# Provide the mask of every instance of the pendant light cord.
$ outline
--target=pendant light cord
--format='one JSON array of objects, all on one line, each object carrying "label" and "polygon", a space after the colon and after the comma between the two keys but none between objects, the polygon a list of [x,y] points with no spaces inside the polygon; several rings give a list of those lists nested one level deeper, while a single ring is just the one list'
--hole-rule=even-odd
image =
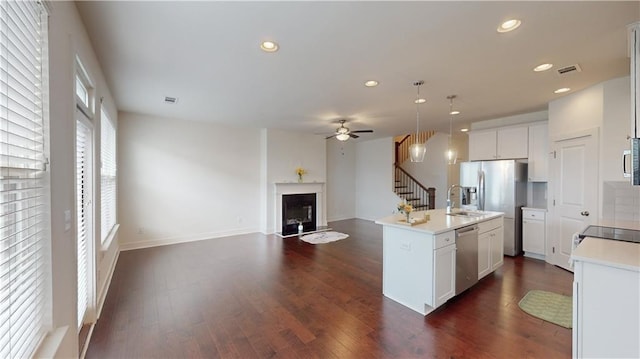
[{"label": "pendant light cord", "polygon": [[424,80],[421,80],[414,83],[414,84],[417,88],[417,93],[415,102],[416,104],[416,141],[418,140],[419,132],[419,109],[420,101],[419,103],[420,97],[419,98],[420,92],[420,86],[424,84]]}]

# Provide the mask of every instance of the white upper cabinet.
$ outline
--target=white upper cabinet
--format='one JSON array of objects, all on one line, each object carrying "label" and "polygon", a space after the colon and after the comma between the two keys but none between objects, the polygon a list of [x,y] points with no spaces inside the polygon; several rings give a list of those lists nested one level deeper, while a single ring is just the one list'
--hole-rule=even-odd
[{"label": "white upper cabinet", "polygon": [[549,158],[548,139],[548,124],[545,123],[538,124],[529,126],[529,135],[528,170],[528,181],[533,182],[548,182],[548,162]]},{"label": "white upper cabinet", "polygon": [[508,127],[486,130],[469,132],[469,158],[471,161],[478,160],[512,159],[528,158],[528,126],[519,126],[517,127]]}]

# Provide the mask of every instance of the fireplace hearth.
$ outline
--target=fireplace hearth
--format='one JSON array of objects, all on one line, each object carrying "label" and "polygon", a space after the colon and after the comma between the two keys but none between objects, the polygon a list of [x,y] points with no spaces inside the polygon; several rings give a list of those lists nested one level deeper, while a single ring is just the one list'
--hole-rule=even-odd
[{"label": "fireplace hearth", "polygon": [[316,231],[317,227],[316,220],[316,193],[306,193],[302,194],[282,194],[282,235],[290,235],[298,233],[311,232]]}]

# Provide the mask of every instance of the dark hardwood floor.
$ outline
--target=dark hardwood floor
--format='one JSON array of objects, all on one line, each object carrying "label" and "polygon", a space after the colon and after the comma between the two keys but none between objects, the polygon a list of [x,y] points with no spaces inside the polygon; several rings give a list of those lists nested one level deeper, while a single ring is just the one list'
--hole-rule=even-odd
[{"label": "dark hardwood floor", "polygon": [[506,258],[503,267],[425,318],[382,295],[382,232],[379,226],[364,220],[348,220],[331,223],[333,229],[351,235],[347,240],[312,246],[294,237],[285,239],[259,234],[246,235],[123,252],[120,256],[101,316],[94,330],[86,358],[182,358],[187,357],[222,358],[403,358],[426,357],[449,358],[569,358],[571,354],[571,331],[532,317],[521,311],[516,303],[531,289],[543,289],[571,295],[573,274],[543,262],[522,257]]}]

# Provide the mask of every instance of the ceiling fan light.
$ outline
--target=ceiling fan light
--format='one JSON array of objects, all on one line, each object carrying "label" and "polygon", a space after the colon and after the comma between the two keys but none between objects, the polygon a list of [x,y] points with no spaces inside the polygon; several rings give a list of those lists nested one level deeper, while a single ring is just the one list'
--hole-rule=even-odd
[{"label": "ceiling fan light", "polygon": [[410,157],[411,162],[423,162],[425,155],[426,151],[426,147],[425,144],[419,143],[414,143],[409,147],[409,151]]},{"label": "ceiling fan light", "polygon": [[337,129],[336,133],[339,134],[347,134],[349,133],[349,129],[345,127],[341,127]]},{"label": "ceiling fan light", "polygon": [[342,141],[346,141],[351,137],[348,134],[344,133],[340,133],[335,136],[337,140]]}]

